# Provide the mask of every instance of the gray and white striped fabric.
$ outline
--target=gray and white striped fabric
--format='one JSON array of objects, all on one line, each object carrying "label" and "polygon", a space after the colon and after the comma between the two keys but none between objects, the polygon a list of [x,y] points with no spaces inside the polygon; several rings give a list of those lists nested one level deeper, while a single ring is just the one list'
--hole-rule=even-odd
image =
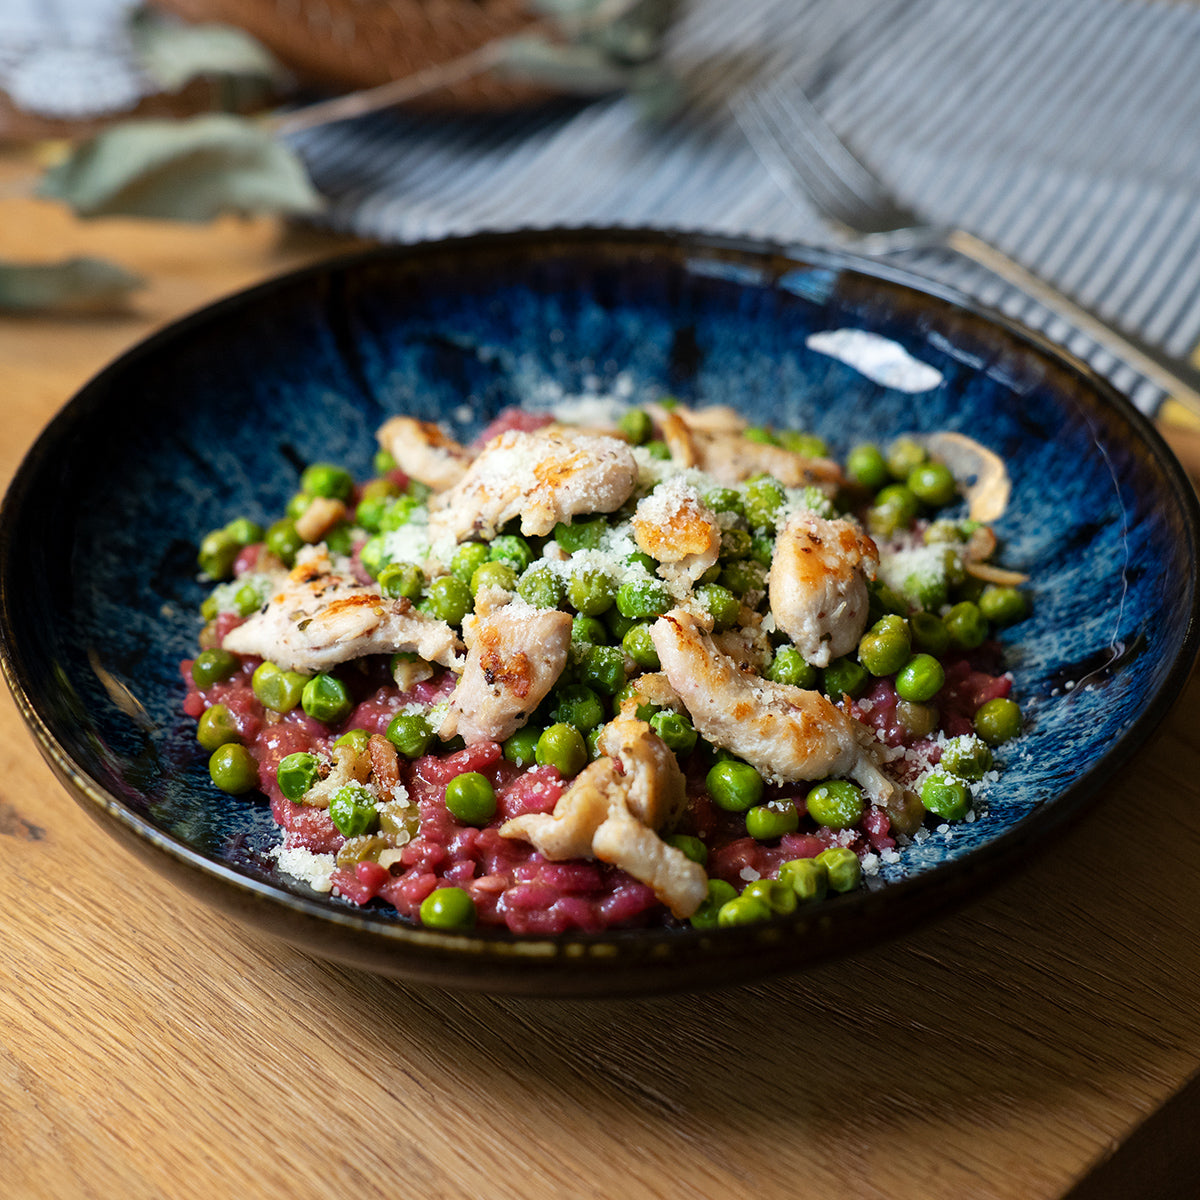
[{"label": "gray and white striped fabric", "polygon": [[[331,200],[327,220],[336,229],[398,242],[469,232],[557,225],[653,226],[821,244],[832,240],[824,219],[758,157],[734,115],[736,99],[786,68],[846,142],[923,219],[973,231],[1090,309],[1181,358],[1191,353],[1200,333],[1200,5],[1122,0],[693,0],[671,42],[669,61],[689,94],[685,109],[666,124],[646,123],[630,98],[554,103],[527,114],[435,118],[388,112],[296,136],[316,183]],[[1148,414],[1157,410],[1162,393],[1022,295],[963,260],[929,250],[902,258],[906,265],[962,289],[1065,344],[1106,374]]]}]

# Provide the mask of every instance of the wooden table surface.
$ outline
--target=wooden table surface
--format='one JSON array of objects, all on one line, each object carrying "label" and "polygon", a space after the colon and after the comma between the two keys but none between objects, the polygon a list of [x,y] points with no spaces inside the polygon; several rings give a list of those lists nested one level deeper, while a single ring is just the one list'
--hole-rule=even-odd
[{"label": "wooden table surface", "polygon": [[[1191,683],[1151,748],[1121,773],[1083,821],[984,897],[890,943],[792,977],[701,995],[618,1002],[534,1001],[414,989],[309,958],[201,907],[115,845],[76,805],[42,762],[6,691],[0,699],[0,860],[5,882],[0,937],[0,1195],[18,1197],[386,1196],[390,1198],[894,1197],[927,1200],[1195,1196],[1200,1190],[1192,1145],[1200,1088],[1187,1086],[1200,1065],[1200,685]],[[101,318],[0,318],[0,478],[6,483],[45,422],[93,372],[154,328],[220,295],[346,245],[330,238],[282,233],[270,220],[226,220],[201,228],[112,220],[79,225],[56,208],[12,194],[29,164],[0,157],[0,257],[112,256],[150,280],[127,315]],[[1200,473],[1196,435],[1176,430],[1171,438]]]}]

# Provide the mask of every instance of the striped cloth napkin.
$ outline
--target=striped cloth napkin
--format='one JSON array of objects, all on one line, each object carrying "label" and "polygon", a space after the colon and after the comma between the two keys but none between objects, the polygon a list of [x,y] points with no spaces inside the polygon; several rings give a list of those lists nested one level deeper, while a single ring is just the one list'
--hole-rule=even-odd
[{"label": "striped cloth napkin", "polygon": [[[828,244],[832,236],[820,215],[761,160],[734,116],[737,99],[785,67],[848,144],[906,203],[928,221],[968,228],[1082,304],[1181,359],[1200,342],[1200,17],[1200,6],[1146,0],[693,0],[669,46],[670,64],[686,89],[687,105],[666,123],[647,122],[629,97],[549,104],[530,112],[492,116],[433,117],[391,112],[297,134],[293,140],[331,204],[326,220],[339,230],[396,243],[468,232],[557,225],[650,226],[756,237],[778,242]],[[897,259],[1046,333],[1102,371],[1148,415],[1159,410],[1162,392],[1021,294],[961,258],[925,251]]]}]

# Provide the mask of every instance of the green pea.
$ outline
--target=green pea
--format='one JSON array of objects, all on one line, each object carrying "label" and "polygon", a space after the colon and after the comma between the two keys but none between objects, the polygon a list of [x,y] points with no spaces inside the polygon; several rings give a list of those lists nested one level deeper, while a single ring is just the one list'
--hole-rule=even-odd
[{"label": "green pea", "polygon": [[744,503],[740,492],[734,488],[720,487],[709,490],[702,498],[703,504],[712,511],[716,513],[726,512],[742,518],[745,514]]},{"label": "green pea", "polygon": [[952,503],[957,498],[957,486],[953,475],[947,466],[941,462],[931,461],[917,466],[909,473],[906,479],[907,486],[922,503],[934,508],[941,508]]},{"label": "green pea", "polygon": [[831,780],[814,786],[807,794],[806,805],[809,815],[821,826],[833,829],[845,829],[853,827],[863,816],[865,805],[861,789],[847,780]]},{"label": "green pea", "polygon": [[512,534],[505,534],[496,537],[490,544],[488,552],[490,561],[505,563],[519,576],[530,566],[534,558],[534,552],[528,541],[523,536]]},{"label": "green pea", "polygon": [[605,624],[594,617],[577,614],[572,620],[572,628],[571,639],[572,643],[580,646],[593,645],[607,645],[609,641],[609,630]]},{"label": "green pea", "polygon": [[672,834],[665,839],[666,843],[681,851],[689,860],[697,863],[702,866],[707,864],[708,850],[704,842],[698,837],[682,834]]},{"label": "green pea", "polygon": [[742,893],[743,898],[747,897],[764,903],[773,914],[786,915],[794,912],[798,904],[798,897],[791,887],[777,879],[760,878],[747,884]]},{"label": "green pea", "polygon": [[869,532],[876,537],[893,537],[911,526],[919,509],[919,502],[913,492],[904,484],[891,484],[878,491],[874,503],[867,512],[866,521]]},{"label": "green pea", "polygon": [[616,593],[616,605],[622,616],[637,620],[643,620],[659,616],[668,611],[671,606],[671,598],[665,584],[657,580],[628,580],[621,584]]},{"label": "green pea", "polygon": [[192,678],[199,688],[206,688],[219,681],[229,678],[238,668],[240,660],[233,653],[221,648],[214,648],[201,651],[193,662],[191,669]]},{"label": "green pea", "polygon": [[615,604],[603,616],[603,620],[613,640],[621,641],[631,628],[641,623],[638,619],[623,616]]},{"label": "green pea", "polygon": [[450,573],[465,583],[469,584],[476,570],[488,561],[489,549],[485,543],[477,542],[469,542],[458,546],[451,557],[450,566]]},{"label": "green pea", "polygon": [[318,674],[304,683],[301,695],[301,706],[307,715],[326,724],[334,724],[348,716],[353,705],[349,690],[343,682],[332,675]]},{"label": "green pea", "polygon": [[303,547],[304,543],[296,528],[294,521],[285,518],[273,523],[267,530],[265,537],[265,547],[287,566],[293,565],[297,553]]},{"label": "green pea", "polygon": [[301,490],[311,495],[344,500],[348,499],[353,489],[353,479],[350,472],[341,467],[328,463],[318,462],[307,467],[301,476],[300,483]]},{"label": "green pea", "polygon": [[922,804],[928,812],[940,816],[949,821],[957,821],[963,819],[970,810],[971,800],[970,790],[962,780],[943,774],[930,774],[922,784],[920,794]]},{"label": "green pea", "polygon": [[427,718],[422,714],[401,711],[395,714],[390,720],[385,733],[386,738],[406,758],[415,759],[425,754],[434,734],[433,730]]},{"label": "green pea", "polygon": [[385,532],[394,531],[410,524],[417,513],[424,507],[421,501],[417,497],[410,495],[402,495],[388,501],[381,512],[380,521],[380,531]]},{"label": "green pea", "polygon": [[865,691],[868,681],[868,672],[861,664],[847,656],[833,660],[822,672],[822,687],[825,693],[837,702],[844,694],[856,699]]},{"label": "green pea", "polygon": [[651,716],[649,724],[671,751],[679,755],[689,754],[695,746],[698,736],[691,722],[684,714],[665,709]]},{"label": "green pea", "polygon": [[559,722],[549,726],[540,734],[535,750],[535,757],[538,765],[555,767],[563,777],[569,778],[578,774],[588,761],[587,747],[582,734],[575,727],[565,723]]},{"label": "green pea", "polygon": [[431,616],[452,625],[459,625],[471,607],[471,597],[469,585],[457,576],[452,574],[440,577],[430,584],[425,597],[417,607]]},{"label": "green pea", "polygon": [[436,889],[422,901],[419,911],[420,919],[424,926],[435,929],[466,930],[474,927],[477,917],[475,905],[469,893],[459,887],[444,887]]},{"label": "green pea", "polygon": [[784,863],[779,870],[779,880],[791,887],[800,902],[805,903],[817,902],[825,898],[829,885],[828,873],[824,864],[816,859],[795,859]]},{"label": "green pea", "polygon": [[890,473],[896,480],[905,480],[915,468],[927,461],[928,455],[924,447],[910,437],[902,436],[892,441],[887,449],[886,462]]},{"label": "green pea", "polygon": [[762,476],[747,483],[744,488],[743,503],[746,520],[753,529],[774,531],[777,515],[786,498],[782,485],[771,476]]},{"label": "green pea", "polygon": [[701,585],[695,589],[694,595],[699,602],[713,618],[714,630],[718,632],[729,628],[736,624],[740,613],[741,605],[739,600],[730,590],[715,583]]},{"label": "green pea", "polygon": [[721,533],[720,558],[728,560],[734,560],[749,557],[753,543],[753,539],[750,533],[744,530],[736,528],[730,528]]},{"label": "green pea", "polygon": [[535,726],[527,725],[515,732],[503,742],[503,754],[506,760],[519,767],[526,767],[536,764],[536,746],[543,730]]},{"label": "green pea", "polygon": [[769,568],[773,560],[774,554],[775,540],[773,536],[766,534],[757,534],[752,537],[750,553],[749,557],[765,568]]},{"label": "green pea", "polygon": [[924,653],[913,656],[897,675],[895,682],[896,693],[904,700],[920,703],[924,703],[932,699],[941,689],[945,681],[945,674],[941,663],[934,657]]},{"label": "green pea", "polygon": [[489,561],[479,566],[471,577],[469,585],[472,596],[477,596],[482,589],[497,588],[510,593],[517,587],[518,574],[511,565],[498,561]]},{"label": "green pea", "polygon": [[709,794],[718,807],[731,812],[746,812],[758,804],[763,794],[764,784],[760,774],[751,764],[735,759],[727,759],[712,766],[706,775],[706,786]]},{"label": "green pea", "polygon": [[970,649],[977,647],[985,640],[988,634],[988,623],[977,605],[969,601],[963,601],[953,606],[944,616],[943,620],[952,644],[963,648]]},{"label": "green pea", "polygon": [[624,653],[620,647],[591,645],[584,650],[578,672],[580,681],[607,695],[616,695],[625,684],[626,674]]},{"label": "green pea", "polygon": [[650,634],[651,627],[649,623],[640,623],[631,627],[624,636],[621,643],[623,651],[641,669],[647,671],[658,671],[661,665],[658,653]]},{"label": "green pea", "polygon": [[200,571],[211,580],[227,579],[232,573],[233,565],[241,548],[238,542],[231,537],[224,528],[207,533],[200,543],[197,560]]},{"label": "green pea", "polygon": [[347,784],[338,790],[330,800],[329,815],[336,828],[347,838],[362,836],[372,831],[377,825],[378,818],[374,798],[360,784]]},{"label": "green pea", "polygon": [[899,699],[896,706],[896,717],[912,737],[920,738],[929,736],[936,730],[939,720],[939,711],[935,705],[903,699]]},{"label": "green pea", "polygon": [[884,676],[896,674],[911,658],[911,644],[908,623],[899,616],[890,615],[882,618],[861,638],[858,647],[858,660],[873,676]]},{"label": "green pea", "polygon": [[307,752],[297,752],[288,755],[281,759],[277,767],[276,776],[279,789],[286,798],[294,802],[298,801],[320,780],[320,763],[316,756]]},{"label": "green pea", "polygon": [[385,566],[378,572],[377,581],[383,595],[388,598],[404,598],[415,601],[420,595],[425,583],[425,577],[419,566],[410,562],[392,562]]},{"label": "green pea", "polygon": [[891,477],[886,460],[880,448],[875,443],[862,443],[852,448],[846,459],[845,468],[847,477],[854,482],[873,491],[877,491],[888,483]]},{"label": "green pea", "polygon": [[622,413],[618,421],[618,428],[630,443],[636,445],[641,445],[645,443],[651,438],[653,431],[653,423],[649,414],[644,409],[629,409]]},{"label": "green pea", "polygon": [[287,517],[293,521],[298,519],[306,512],[313,502],[314,496],[305,492],[298,492],[289,499],[285,512]]},{"label": "green pea", "polygon": [[926,611],[936,611],[949,601],[949,587],[947,577],[939,571],[921,570],[912,572],[905,577],[901,585],[901,592],[906,601],[911,607]]},{"label": "green pea", "polygon": [[750,558],[726,563],[718,578],[719,585],[725,588],[738,598],[746,597],[747,593],[766,591],[767,570],[755,559]]},{"label": "green pea", "polygon": [[994,757],[989,746],[978,737],[966,735],[950,739],[943,747],[939,765],[946,771],[955,776],[972,781],[982,780],[985,774],[992,769]]},{"label": "green pea", "polygon": [[599,616],[612,606],[616,598],[612,579],[604,571],[597,569],[586,569],[572,572],[568,579],[566,593],[568,602],[580,613],[587,616]]},{"label": "green pea", "polygon": [[779,443],[786,449],[807,458],[822,458],[828,456],[829,448],[825,440],[818,435],[801,431],[785,430],[778,434]]},{"label": "green pea", "polygon": [[289,712],[300,704],[307,677],[296,672],[284,670],[269,661],[264,661],[255,669],[251,680],[253,693],[264,707],[274,712],[283,713]]},{"label": "green pea", "polygon": [[653,439],[645,443],[644,447],[651,457],[658,460],[667,461],[671,459],[670,449],[665,442],[659,439]]},{"label": "green pea", "polygon": [[966,539],[961,523],[948,518],[939,518],[932,521],[926,526],[923,536],[924,543],[928,545],[940,544],[955,545],[961,545]]},{"label": "green pea", "polygon": [[571,554],[578,551],[599,548],[608,529],[607,521],[600,517],[589,520],[571,523],[558,523],[554,528],[552,536],[561,548]]},{"label": "green pea", "polygon": [[816,856],[816,861],[825,867],[830,890],[839,893],[851,892],[859,886],[862,874],[860,861],[853,851],[845,847],[829,847]]},{"label": "green pea", "polygon": [[1020,709],[1016,702],[1006,698],[997,698],[985,702],[974,714],[973,722],[976,733],[986,742],[993,746],[999,745],[1018,736],[1022,729],[1022,717]]},{"label": "green pea", "polygon": [[908,613],[908,605],[894,590],[880,580],[876,580],[868,583],[869,601],[869,620],[874,623],[884,616],[891,614],[903,616]]},{"label": "green pea", "polygon": [[334,748],[348,750],[353,756],[359,756],[366,753],[371,735],[366,729],[356,728],[347,731],[340,735],[333,743]]},{"label": "green pea", "polygon": [[496,814],[497,804],[493,786],[485,776],[477,772],[466,772],[451,779],[445,788],[445,804],[450,813],[460,822],[471,825],[483,825]]},{"label": "green pea", "polygon": [[353,550],[353,537],[351,525],[345,521],[339,521],[325,533],[323,540],[330,554],[336,556],[350,557]]},{"label": "green pea", "polygon": [[706,898],[692,915],[690,921],[694,928],[710,930],[718,927],[720,910],[727,903],[737,897],[738,893],[732,885],[721,879],[709,879]]},{"label": "green pea", "polygon": [[728,901],[722,905],[718,913],[718,926],[722,928],[736,927],[768,921],[773,915],[769,906],[761,900],[751,896],[742,895]]},{"label": "green pea", "polygon": [[240,734],[227,707],[221,703],[208,707],[200,717],[197,727],[197,740],[202,747],[211,752],[230,742],[240,741]]},{"label": "green pea", "polygon": [[1028,614],[1028,604],[1025,594],[1015,587],[990,584],[985,586],[979,596],[978,607],[987,620],[1001,626],[1013,624],[1023,620]]},{"label": "green pea", "polygon": [[613,698],[613,709],[614,715],[619,714],[623,706],[627,701],[632,699],[640,701],[634,711],[634,715],[637,719],[648,723],[651,717],[661,710],[661,706],[644,701],[638,687],[638,681],[635,679],[622,688]]},{"label": "green pea", "polygon": [[909,619],[914,646],[920,651],[937,656],[944,654],[950,644],[950,636],[943,621],[935,613],[925,612],[914,612]]},{"label": "green pea", "polygon": [[261,542],[264,536],[264,531],[262,526],[247,517],[237,517],[225,526],[225,532],[234,542],[243,547]]},{"label": "green pea", "polygon": [[236,589],[233,600],[233,609],[240,617],[248,617],[260,607],[262,600],[259,589],[249,582]]},{"label": "green pea", "polygon": [[742,430],[742,436],[748,440],[756,443],[768,445],[780,445],[779,440],[770,428],[761,426],[756,427],[752,426]]},{"label": "green pea", "polygon": [[384,538],[380,536],[374,536],[364,543],[359,552],[359,561],[363,568],[371,578],[377,580],[383,570],[391,562]]},{"label": "green pea", "polygon": [[521,599],[537,608],[558,609],[565,599],[565,586],[562,580],[548,564],[535,564],[525,572],[518,583],[517,592]]},{"label": "green pea", "polygon": [[209,761],[210,778],[217,788],[229,794],[241,794],[258,787],[258,767],[249,750],[238,742],[228,742],[218,747],[211,755]]},{"label": "green pea", "polygon": [[757,805],[746,812],[746,831],[749,836],[761,841],[775,840],[788,833],[796,832],[799,825],[799,816],[794,803],[790,801],[777,801],[764,805]]},{"label": "green pea", "polygon": [[396,470],[398,465],[393,455],[386,450],[380,449],[375,452],[373,460],[373,468],[376,475],[382,476]]},{"label": "green pea", "polygon": [[214,620],[221,610],[219,601],[215,592],[209,594],[200,605],[200,612],[202,619],[207,622]]},{"label": "green pea", "polygon": [[775,650],[772,660],[765,673],[765,677],[771,681],[807,689],[813,689],[818,681],[817,669],[805,661],[798,649],[790,645],[782,645]]},{"label": "green pea", "polygon": [[597,692],[591,688],[581,684],[569,684],[559,688],[556,694],[556,703],[550,714],[554,721],[570,725],[585,734],[600,725],[605,720],[605,708]]},{"label": "green pea", "polygon": [[383,516],[387,509],[390,496],[382,495],[365,496],[355,508],[354,519],[356,524],[371,533],[380,532]]}]

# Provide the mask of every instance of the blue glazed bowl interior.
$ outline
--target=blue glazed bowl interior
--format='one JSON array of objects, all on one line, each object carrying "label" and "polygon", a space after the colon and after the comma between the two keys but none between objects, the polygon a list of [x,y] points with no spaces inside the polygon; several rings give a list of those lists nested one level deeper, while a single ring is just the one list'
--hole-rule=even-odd
[{"label": "blue glazed bowl interior", "polygon": [[[1094,379],[1020,332],[912,281],[831,253],[785,256],[762,246],[652,234],[585,232],[479,238],[385,252],[292,275],[213,307],[160,334],[106,370],[64,409],[29,456],[6,500],[1,583],[6,674],[46,755],[90,811],[201,891],[300,942],[394,974],[518,990],[554,990],[546,972],[573,976],[568,990],[595,991],[688,985],[800,964],[902,926],[1077,812],[1160,720],[1195,655],[1195,501],[1183,475],[1144,419]],[[999,453],[1012,476],[1013,500],[997,525],[1003,564],[1030,574],[1033,617],[1003,635],[1029,731],[1007,755],[1002,781],[985,789],[982,818],[930,834],[883,868],[872,891],[828,905],[825,936],[802,924],[779,929],[768,953],[753,937],[647,932],[582,939],[567,961],[555,945],[530,966],[506,934],[426,941],[385,911],[357,912],[280,875],[269,852],[277,836],[261,796],[228,797],[213,790],[191,721],[182,715],[179,661],[193,655],[207,586],[196,577],[195,546],[206,531],[242,514],[267,524],[283,511],[305,463],[327,459],[368,475],[377,427],[394,412],[443,421],[464,441],[504,408],[617,396],[635,405],[670,393],[689,405],[730,404],[756,421],[818,432],[840,458],[853,444],[910,431],[960,430]],[[917,393],[890,388],[806,344],[810,334],[839,329],[872,330],[939,372],[941,384]]]}]

